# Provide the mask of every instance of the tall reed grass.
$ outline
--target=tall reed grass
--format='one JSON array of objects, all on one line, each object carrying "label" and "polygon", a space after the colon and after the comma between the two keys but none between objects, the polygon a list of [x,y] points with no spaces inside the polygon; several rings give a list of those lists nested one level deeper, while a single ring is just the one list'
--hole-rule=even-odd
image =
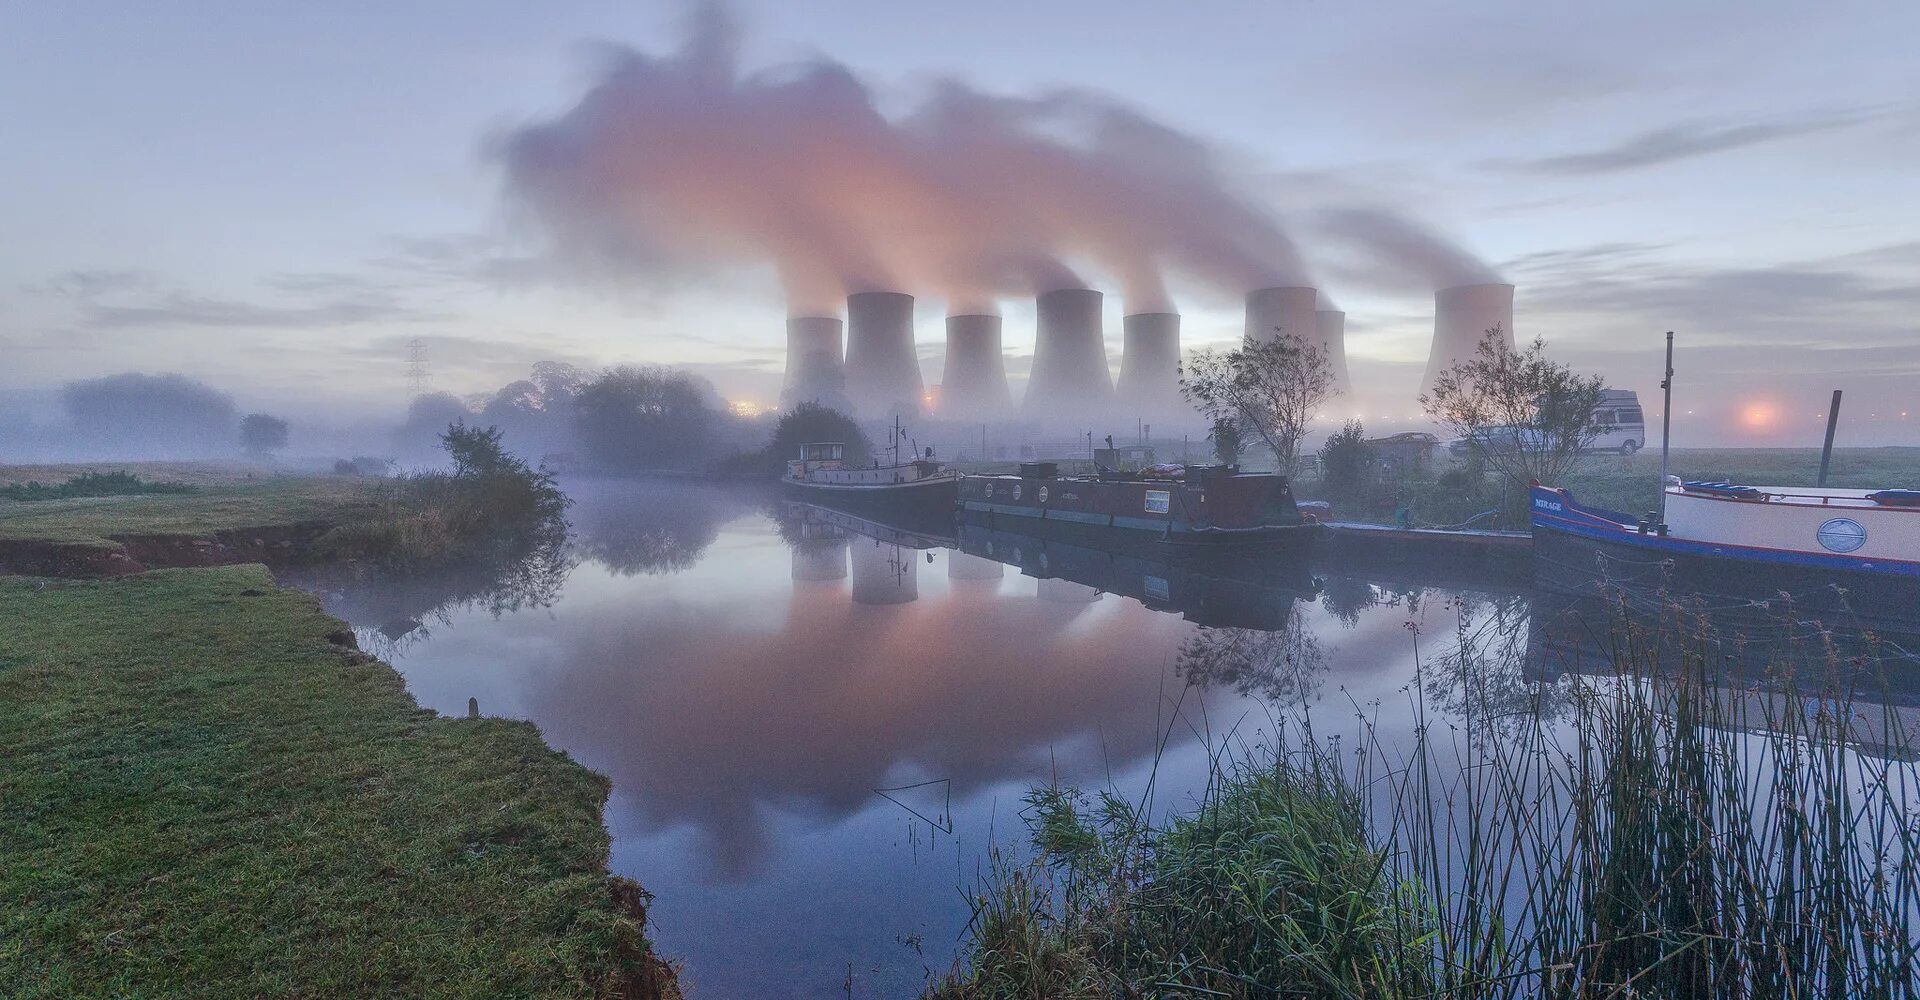
[{"label": "tall reed grass", "polygon": [[1323,740],[1305,712],[1290,717],[1268,745],[1220,753],[1209,785],[1192,810],[1156,823],[1119,797],[1042,787],[1028,798],[1032,850],[1018,859],[1001,853],[977,895],[967,955],[928,995],[941,998],[1139,997],[1486,998],[1908,998],[1920,993],[1920,783],[1905,730],[1872,660],[1799,649],[1756,676],[1721,646],[1668,621],[1657,638],[1623,620],[1611,623],[1604,665],[1537,683],[1533,711],[1469,686],[1444,717],[1420,717],[1411,742],[1390,742],[1364,722],[1354,740]]}]

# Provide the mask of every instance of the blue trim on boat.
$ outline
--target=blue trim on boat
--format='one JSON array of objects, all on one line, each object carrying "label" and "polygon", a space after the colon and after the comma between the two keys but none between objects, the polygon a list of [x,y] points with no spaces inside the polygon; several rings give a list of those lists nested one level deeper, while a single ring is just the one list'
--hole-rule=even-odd
[{"label": "blue trim on boat", "polygon": [[[1536,485],[1531,492],[1532,522],[1535,528],[1662,553],[1728,560],[1735,560],[1827,570],[1920,578],[1920,564],[1888,559],[1866,560],[1839,555],[1695,541],[1637,532],[1636,525],[1610,517],[1598,509],[1585,507],[1563,493]],[[1542,511],[1542,502],[1553,505],[1548,511]]]},{"label": "blue trim on boat", "polygon": [[1170,529],[1175,535],[1195,533],[1192,526],[1182,521],[1167,521],[1127,516],[1116,516],[1068,510],[993,504],[975,500],[962,500],[961,505],[965,510],[1021,517],[1034,520],[1062,521],[1101,526],[1107,526],[1164,533]]}]

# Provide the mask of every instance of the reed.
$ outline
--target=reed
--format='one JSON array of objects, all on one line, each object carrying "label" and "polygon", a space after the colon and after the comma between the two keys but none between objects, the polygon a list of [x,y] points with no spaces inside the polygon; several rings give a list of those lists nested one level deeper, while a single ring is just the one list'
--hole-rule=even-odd
[{"label": "reed", "polygon": [[[1920,776],[1873,659],[1800,648],[1759,675],[1740,674],[1721,646],[1676,618],[1652,632],[1615,621],[1603,670],[1535,683],[1532,707],[1470,684],[1441,717],[1421,718],[1413,740],[1390,744],[1364,719],[1352,739],[1320,739],[1308,714],[1297,709],[1268,746],[1220,753],[1211,783],[1192,811],[1152,824],[1118,798],[1039,788],[1028,801],[1032,851],[1018,863],[1002,858],[978,895],[968,956],[930,995],[944,998],[1197,996],[1350,998],[1915,997],[1920,943]],[[1417,706],[1428,702],[1424,675],[1411,691]]]}]

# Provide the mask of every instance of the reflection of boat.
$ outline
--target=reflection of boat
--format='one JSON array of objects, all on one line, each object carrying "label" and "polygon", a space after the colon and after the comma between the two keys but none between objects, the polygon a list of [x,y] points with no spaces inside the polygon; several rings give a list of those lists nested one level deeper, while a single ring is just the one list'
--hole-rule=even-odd
[{"label": "reflection of boat", "polygon": [[[1235,559],[1227,553],[1199,552],[1150,555],[967,523],[959,525],[959,552],[1017,567],[1024,574],[1047,582],[1058,581],[1133,598],[1152,610],[1179,613],[1199,625],[1277,630],[1285,627],[1296,598],[1313,594],[1314,583],[1302,564],[1295,561]],[[1042,595],[1057,600],[1088,593],[1057,586]]]},{"label": "reflection of boat", "polygon": [[802,537],[825,533],[853,533],[872,539],[916,549],[951,548],[956,545],[955,528],[950,515],[938,517],[919,516],[919,512],[892,512],[868,516],[808,502],[790,501],[783,505],[785,515],[795,523]]},{"label": "reflection of boat", "polygon": [[[1850,739],[1875,754],[1907,756],[1920,744],[1920,608],[1911,611],[1904,626],[1889,622],[1870,628],[1843,613],[1817,620],[1790,603],[1718,602],[1704,595],[1683,595],[1642,585],[1588,583],[1583,590],[1538,586],[1532,596],[1532,621],[1527,644],[1527,676],[1547,680],[1566,674],[1615,676],[1623,659],[1639,671],[1653,667],[1671,671],[1686,663],[1703,664],[1728,719],[1747,719],[1750,727],[1781,718],[1785,706],[1804,700],[1825,712],[1847,707]],[[1800,694],[1795,699],[1785,694],[1788,683]]]},{"label": "reflection of boat", "polygon": [[1768,600],[1787,594],[1805,611],[1856,615],[1868,622],[1909,618],[1920,603],[1920,495],[1911,491],[1805,490],[1733,486],[1721,483],[1668,484],[1664,524],[1580,503],[1567,490],[1535,486],[1531,495],[1536,564],[1557,586],[1577,588],[1585,581],[1633,571],[1643,580],[1653,577],[1671,589],[1739,599]]},{"label": "reflection of boat", "polygon": [[1240,473],[1236,466],[1161,466],[1134,473],[1103,473],[1095,477],[1059,476],[1055,462],[1022,463],[1019,475],[971,476],[962,479],[958,495],[963,519],[993,527],[1015,527],[1020,531],[1042,531],[1062,537],[1098,538],[1129,535],[1160,544],[1224,544],[1304,542],[1318,532],[1320,526],[1306,522],[1297,508],[1286,476]]}]

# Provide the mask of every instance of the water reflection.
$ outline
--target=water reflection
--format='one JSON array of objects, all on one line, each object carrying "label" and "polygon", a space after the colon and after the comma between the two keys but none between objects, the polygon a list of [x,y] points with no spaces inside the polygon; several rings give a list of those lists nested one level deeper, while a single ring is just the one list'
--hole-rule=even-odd
[{"label": "water reflection", "polygon": [[[699,484],[576,484],[574,556],[551,589],[533,588],[543,613],[493,616],[477,605],[442,610],[457,625],[398,651],[395,661],[424,705],[456,714],[475,696],[484,712],[533,719],[549,740],[614,780],[608,815],[618,866],[656,889],[666,948],[688,960],[706,995],[838,996],[847,963],[893,970],[889,995],[911,995],[923,961],[939,969],[968,914],[957,894],[991,843],[1019,826],[1010,813],[1028,785],[1053,779],[1158,790],[1175,805],[1205,782],[1205,749],[1168,733],[1267,718],[1275,702],[1348,717],[1363,710],[1384,741],[1409,740],[1427,721],[1534,711],[1572,712],[1560,675],[1599,662],[1593,642],[1605,630],[1605,605],[1570,606],[1444,566],[1428,581],[1417,567],[1322,566],[1174,557],[1102,548],[969,525],[889,524]],[[430,606],[431,588],[406,601],[337,592],[329,603],[366,632]],[[927,866],[926,827],[913,812],[952,821],[938,864]],[[894,936],[926,931],[926,956],[904,954]],[[928,801],[877,794],[926,781]]]}]

